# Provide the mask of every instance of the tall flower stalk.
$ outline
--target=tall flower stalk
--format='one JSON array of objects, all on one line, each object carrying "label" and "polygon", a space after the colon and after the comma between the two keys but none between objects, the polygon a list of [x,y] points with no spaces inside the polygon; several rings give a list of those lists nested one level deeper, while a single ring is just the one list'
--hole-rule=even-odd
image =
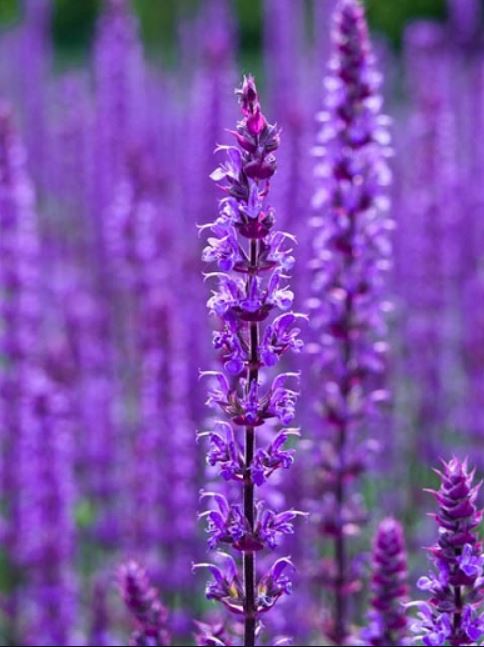
[{"label": "tall flower stalk", "polygon": [[396,287],[398,298],[405,300],[407,313],[405,322],[403,370],[408,372],[410,385],[414,390],[414,428],[418,430],[413,441],[420,456],[426,463],[435,461],[442,449],[442,430],[455,422],[455,413],[452,409],[453,401],[447,385],[446,373],[459,371],[458,362],[452,359],[456,327],[452,310],[453,304],[458,302],[460,287],[456,290],[455,281],[455,242],[460,236],[456,224],[461,223],[460,204],[455,203],[458,175],[448,162],[455,154],[455,122],[453,106],[453,68],[445,48],[445,33],[441,25],[426,21],[420,21],[409,26],[405,34],[406,56],[409,82],[415,106],[407,127],[409,141],[406,145],[409,157],[404,161],[405,150],[401,152],[402,207],[399,215],[400,229],[398,239],[398,283]]},{"label": "tall flower stalk", "polygon": [[407,599],[408,589],[407,580],[408,576],[407,567],[407,561],[403,529],[400,523],[394,519],[388,517],[379,524],[374,541],[372,557],[372,568],[370,610],[368,614],[367,624],[362,634],[365,644],[384,647],[410,645],[407,635],[407,621],[404,603]]},{"label": "tall flower stalk", "polygon": [[20,66],[29,66],[29,79],[19,75],[16,81],[19,86],[23,127],[34,181],[41,191],[45,190],[46,172],[48,165],[48,146],[47,77],[53,58],[53,50],[50,38],[50,29],[53,11],[53,4],[45,0],[25,0],[23,6],[25,18],[20,33],[19,50],[17,54]]},{"label": "tall flower stalk", "polygon": [[477,0],[468,0],[464,2],[456,0],[447,0],[450,26],[450,33],[455,40],[460,44],[465,45],[472,44],[479,35],[482,12],[482,4]]},{"label": "tall flower stalk", "polygon": [[95,128],[98,135],[96,142],[93,184],[93,208],[95,215],[111,203],[113,191],[126,171],[128,151],[139,140],[142,129],[145,125],[146,107],[145,79],[146,75],[136,19],[130,11],[130,3],[125,0],[107,0],[104,11],[98,23],[94,53],[95,100]]},{"label": "tall flower stalk", "polygon": [[73,511],[75,503],[73,426],[70,416],[69,380],[59,380],[61,372],[66,366],[68,357],[63,348],[60,353],[46,354],[43,367],[29,375],[30,383],[25,395],[23,417],[25,426],[20,442],[20,456],[16,466],[20,483],[19,494],[18,536],[23,539],[18,544],[17,555],[18,565],[23,571],[23,581],[18,600],[29,600],[23,611],[23,637],[28,645],[69,645],[75,640],[77,612],[77,579],[74,569],[76,531]]},{"label": "tall flower stalk", "polygon": [[157,590],[151,585],[147,572],[135,561],[130,561],[121,566],[119,573],[119,583],[120,591],[126,607],[136,622],[137,629],[131,634],[130,645],[140,647],[154,645],[161,646],[170,644],[170,636],[167,626],[168,613],[160,601]]},{"label": "tall flower stalk", "polygon": [[[15,127],[10,107],[0,102],[0,376],[0,383],[1,503],[6,517],[2,522],[1,546],[7,550],[9,561],[5,576],[10,586],[6,603],[8,623],[6,639],[13,643],[22,641],[22,609],[18,571],[21,567],[20,555],[33,532],[19,533],[22,523],[31,511],[30,498],[24,496],[33,481],[31,462],[32,454],[36,454],[31,449],[35,427],[27,423],[30,415],[29,403],[32,397],[32,387],[42,361],[37,339],[41,320],[41,279],[39,275],[40,245],[39,224],[32,183],[27,171],[26,152]],[[24,466],[29,467],[23,481],[21,472]],[[33,526],[30,518],[29,530]]]},{"label": "tall flower stalk", "polygon": [[317,187],[313,202],[316,213],[313,222],[316,229],[312,266],[315,271],[311,304],[319,342],[312,347],[316,350],[317,368],[323,378],[320,409],[322,425],[319,465],[322,475],[321,492],[317,493],[321,532],[333,542],[333,559],[325,568],[324,581],[332,593],[334,609],[325,633],[338,645],[345,645],[350,633],[349,598],[359,587],[358,577],[352,565],[348,538],[356,534],[367,515],[351,484],[365,472],[374,444],[368,436],[377,419],[380,404],[388,398],[383,379],[387,346],[385,339],[385,275],[389,267],[391,252],[389,233],[391,226],[385,189],[390,177],[386,158],[390,152],[386,118],[381,115],[380,76],[376,70],[363,8],[357,0],[341,0],[336,8],[332,34],[332,54],[325,86],[325,107],[318,117],[322,124],[315,149],[318,160],[315,171]]},{"label": "tall flower stalk", "polygon": [[[241,573],[233,556],[223,552],[219,553],[220,565],[204,564],[214,576],[207,589],[207,598],[218,600],[243,620],[245,646],[256,645],[260,616],[270,610],[281,596],[290,592],[291,585],[288,573],[293,567],[288,557],[281,557],[261,578],[257,572],[256,555],[265,549],[273,550],[283,535],[293,533],[293,521],[300,512],[292,510],[276,513],[259,495],[260,488],[277,469],[289,467],[293,461],[293,450],[284,446],[295,430],[287,429],[277,432],[268,446],[258,446],[262,426],[272,419],[286,426],[293,420],[297,392],[286,386],[287,381],[299,377],[293,373],[278,374],[270,384],[261,369],[271,369],[286,350],[300,350],[299,330],[294,326],[300,316],[290,312],[294,296],[285,283],[294,260],[291,254],[292,237],[286,233],[273,231],[274,213],[267,201],[270,181],[277,169],[273,152],[279,147],[279,131],[276,125],[269,124],[262,113],[254,80],[247,76],[238,92],[243,117],[233,133],[237,145],[218,147],[226,153],[226,159],[211,177],[225,193],[217,220],[207,226],[212,234],[203,253],[204,261],[218,264],[218,270],[206,276],[217,280],[218,286],[208,301],[209,312],[220,319],[220,326],[214,334],[214,347],[222,353],[224,372],[209,371],[202,374],[214,378],[215,386],[210,390],[208,403],[222,410],[229,419],[217,422],[214,431],[200,434],[209,439],[208,463],[219,468],[223,480],[238,483],[239,489],[227,488],[229,495],[239,492],[234,502],[219,492],[203,493],[202,499],[212,499],[214,506],[203,514],[208,523],[209,547],[214,550],[225,544],[243,558]],[[282,312],[268,323],[268,318],[275,309]]]},{"label": "tall flower stalk", "polygon": [[417,606],[419,610],[418,620],[412,627],[418,641],[427,646],[451,645],[455,646],[480,644],[484,636],[484,555],[476,530],[482,519],[482,512],[475,504],[481,484],[474,484],[474,472],[470,471],[467,463],[454,458],[443,466],[443,471],[436,471],[442,481],[439,491],[428,490],[436,497],[438,505],[437,514],[433,515],[439,528],[438,542],[428,549],[434,570],[427,576],[421,577],[418,582],[419,589],[429,593],[429,600],[415,602],[408,606]]}]

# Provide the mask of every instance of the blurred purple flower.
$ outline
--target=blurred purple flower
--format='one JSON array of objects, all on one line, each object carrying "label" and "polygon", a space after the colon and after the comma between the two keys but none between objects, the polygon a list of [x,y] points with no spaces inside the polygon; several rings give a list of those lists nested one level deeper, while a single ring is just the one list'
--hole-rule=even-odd
[{"label": "blurred purple flower", "polygon": [[151,586],[147,573],[136,561],[129,561],[121,566],[119,572],[119,583],[121,594],[127,608],[132,615],[136,622],[137,626],[131,637],[130,644],[134,646],[158,646],[169,645],[171,641],[167,626],[167,612],[158,598],[158,591]]},{"label": "blurred purple flower", "polygon": [[[387,187],[390,181],[387,159],[389,152],[388,120],[381,114],[382,100],[379,93],[381,78],[376,69],[363,7],[359,0],[341,0],[336,7],[332,32],[332,55],[325,84],[325,104],[318,116],[321,126],[314,151],[317,161],[315,171],[317,189],[313,198],[315,235],[314,239],[312,316],[312,321],[319,335],[318,344],[312,344],[317,367],[321,372],[322,384],[319,398],[324,429],[322,438],[332,446],[333,461],[322,460],[322,490],[316,497],[323,497],[321,530],[333,538],[336,575],[331,578],[334,602],[333,617],[326,631],[336,644],[345,644],[349,631],[348,593],[355,590],[354,575],[350,571],[347,537],[356,532],[365,515],[349,486],[357,474],[353,467],[356,461],[363,471],[367,458],[362,435],[375,421],[378,405],[387,396],[383,386],[385,319],[386,303],[384,299],[385,277],[391,263],[391,248],[389,237],[392,222],[388,215]],[[324,505],[325,498],[331,505]]]},{"label": "blurred purple flower", "polygon": [[389,518],[381,522],[378,527],[373,546],[373,555],[370,608],[366,626],[362,633],[364,644],[379,646],[399,646],[412,644],[407,635],[407,620],[404,604],[408,595],[406,551],[404,541],[403,530],[399,522]]}]

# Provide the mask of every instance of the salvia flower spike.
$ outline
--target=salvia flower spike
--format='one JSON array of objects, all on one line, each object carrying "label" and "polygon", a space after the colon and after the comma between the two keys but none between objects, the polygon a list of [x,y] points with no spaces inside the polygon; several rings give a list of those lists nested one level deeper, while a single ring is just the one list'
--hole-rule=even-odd
[{"label": "salvia flower spike", "polygon": [[439,529],[438,542],[428,549],[433,568],[429,574],[418,579],[418,588],[428,594],[428,600],[414,602],[407,606],[418,608],[418,620],[410,627],[416,635],[416,642],[431,647],[443,645],[457,646],[482,644],[484,636],[484,557],[481,543],[477,535],[477,529],[482,519],[482,511],[475,504],[481,484],[474,484],[474,471],[469,469],[467,462],[455,458],[443,464],[443,470],[438,472],[441,482],[439,491],[431,491],[437,501],[438,509],[434,517]]},{"label": "salvia flower spike", "polygon": [[317,161],[315,168],[317,190],[313,197],[315,235],[313,264],[314,274],[311,307],[319,344],[314,345],[317,371],[321,374],[320,408],[323,424],[320,469],[323,473],[322,490],[315,498],[321,516],[321,531],[334,543],[334,560],[324,577],[334,601],[334,609],[325,633],[338,645],[347,644],[350,624],[348,599],[360,586],[359,579],[351,564],[348,537],[357,533],[366,515],[351,484],[367,467],[370,450],[376,447],[365,435],[378,419],[380,404],[388,398],[384,383],[386,344],[386,313],[385,284],[391,258],[390,231],[393,224],[388,214],[387,186],[390,180],[387,158],[390,153],[389,146],[388,121],[381,113],[380,76],[376,69],[363,7],[358,0],[340,0],[336,8],[332,33],[332,53],[325,85],[324,109],[318,116],[321,126],[314,151]]},{"label": "salvia flower spike", "polygon": [[399,522],[391,518],[387,518],[379,524],[373,544],[370,608],[368,613],[367,624],[362,634],[365,645],[386,647],[407,645],[411,644],[407,636],[407,624],[406,611],[404,605],[407,599],[408,589],[407,580],[408,576],[406,552],[402,526]]},{"label": "salvia flower spike", "polygon": [[219,552],[219,563],[207,565],[214,577],[207,589],[207,598],[219,600],[227,609],[243,618],[245,646],[255,645],[259,632],[260,616],[270,610],[281,596],[291,593],[290,574],[294,567],[288,557],[279,558],[262,577],[256,571],[256,553],[276,549],[283,536],[293,532],[293,521],[303,513],[295,510],[276,512],[259,495],[260,489],[276,470],[289,468],[294,459],[293,450],[285,446],[291,435],[299,435],[296,429],[275,432],[272,442],[258,446],[260,428],[271,418],[285,427],[294,419],[298,373],[281,373],[271,380],[262,379],[262,371],[272,369],[287,350],[299,351],[301,347],[298,324],[303,317],[291,312],[293,294],[289,288],[287,274],[293,263],[292,248],[295,240],[289,233],[273,231],[275,215],[267,200],[271,179],[276,170],[275,152],[279,145],[279,128],[268,122],[262,111],[254,79],[248,76],[238,92],[242,118],[233,132],[235,145],[217,147],[225,154],[225,161],[210,175],[224,192],[217,220],[206,227],[212,230],[202,257],[219,268],[207,276],[219,284],[208,301],[209,312],[221,322],[214,334],[214,347],[221,352],[224,372],[206,372],[202,374],[214,380],[207,403],[223,411],[228,420],[218,421],[213,432],[201,433],[209,439],[208,464],[219,467],[222,479],[240,485],[239,496],[236,501],[220,493],[203,493],[203,498],[211,502],[211,508],[201,516],[208,521],[209,545],[212,550],[227,545],[243,558],[242,573],[233,555]]},{"label": "salvia flower spike", "polygon": [[148,575],[142,566],[134,560],[130,560],[121,566],[118,573],[120,591],[125,604],[135,621],[137,627],[130,638],[130,645],[137,647],[170,645],[170,637],[167,627],[167,612],[158,597],[158,592],[150,583]]}]

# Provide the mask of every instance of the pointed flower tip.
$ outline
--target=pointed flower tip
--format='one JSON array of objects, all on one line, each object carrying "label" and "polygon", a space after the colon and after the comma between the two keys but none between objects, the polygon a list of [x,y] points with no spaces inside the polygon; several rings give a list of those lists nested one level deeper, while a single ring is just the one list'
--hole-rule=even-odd
[{"label": "pointed flower tip", "polygon": [[379,529],[383,531],[388,531],[396,529],[401,529],[401,525],[399,521],[397,521],[394,517],[390,516],[388,516],[381,521],[379,525]]},{"label": "pointed flower tip", "polygon": [[213,564],[203,562],[199,563],[192,562],[191,566],[191,570],[192,574],[195,574],[198,570],[210,568]]},{"label": "pointed flower tip", "polygon": [[277,580],[288,567],[292,572],[296,572],[296,568],[292,560],[292,556],[284,556],[275,561],[271,569],[271,573],[273,577]]},{"label": "pointed flower tip", "polygon": [[252,104],[258,100],[257,90],[254,76],[250,73],[243,76],[242,84],[241,87],[236,89],[235,92],[239,97],[240,102],[243,106]]}]

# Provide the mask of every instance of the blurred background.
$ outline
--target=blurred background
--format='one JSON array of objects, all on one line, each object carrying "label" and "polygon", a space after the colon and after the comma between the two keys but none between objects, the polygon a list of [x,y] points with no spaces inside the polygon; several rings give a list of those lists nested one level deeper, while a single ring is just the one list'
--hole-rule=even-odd
[{"label": "blurred background", "polygon": [[[69,0],[53,0],[52,38],[56,48],[56,53],[60,61],[74,59],[86,54],[93,37],[96,18],[101,10],[102,0],[84,0],[80,2],[73,2]],[[162,0],[156,1],[134,0],[133,6],[140,19],[142,37],[151,53],[163,55],[167,61],[172,61],[177,29],[180,17],[196,14],[202,0]],[[445,0],[413,0],[409,2],[387,2],[383,0],[367,0],[366,4],[370,23],[374,29],[387,38],[396,47],[400,47],[403,30],[408,22],[417,18],[432,18],[444,21],[447,14],[447,6]],[[244,63],[252,63],[260,58],[263,40],[262,33],[262,0],[232,0],[233,9],[236,14],[239,27],[240,55]],[[0,4],[0,21],[5,26],[19,20],[22,12],[21,0],[3,0]],[[312,3],[319,0],[301,0],[309,17]]]},{"label": "blurred background", "polygon": [[[268,117],[282,125],[283,135],[271,197],[280,226],[299,237],[293,282],[297,308],[305,311],[312,275],[305,260],[312,257],[313,150],[330,48],[331,0],[0,0],[0,198],[8,208],[0,208],[0,296],[0,318],[0,645],[126,645],[132,626],[118,596],[115,575],[120,563],[133,556],[145,564],[168,607],[175,644],[191,644],[195,619],[218,620],[203,594],[206,577],[191,574],[191,563],[206,559],[206,537],[198,522],[200,488],[224,488],[194,437],[212,423],[197,371],[220,366],[210,342],[213,327],[205,308],[210,289],[201,279],[203,238],[197,236],[197,226],[215,220],[219,195],[208,178],[215,165],[214,146],[225,143],[239,113],[233,92],[243,72],[256,73]],[[403,521],[409,550],[412,587],[426,568],[422,547],[434,539],[435,529],[426,514],[433,504],[421,488],[435,485],[434,468],[442,457],[469,455],[480,472],[484,466],[484,100],[483,0],[366,0],[393,140],[391,211],[395,224],[393,264],[387,285],[390,358],[386,379],[393,400],[380,425],[369,424],[361,436],[374,438],[383,450],[355,489],[369,513],[361,533],[354,537],[351,555],[364,583],[355,593],[351,608],[356,624],[365,622],[370,542],[377,522],[389,513]],[[287,361],[286,369],[304,369],[303,392],[296,421],[305,431],[293,472],[275,481],[268,495],[275,506],[317,510],[283,549],[299,563],[294,595],[268,623],[268,638],[291,633],[298,644],[324,644],[321,632],[329,613],[321,593],[328,547],[317,532],[324,511],[317,451],[324,434],[315,412],[322,399],[319,374],[306,355]]]}]

